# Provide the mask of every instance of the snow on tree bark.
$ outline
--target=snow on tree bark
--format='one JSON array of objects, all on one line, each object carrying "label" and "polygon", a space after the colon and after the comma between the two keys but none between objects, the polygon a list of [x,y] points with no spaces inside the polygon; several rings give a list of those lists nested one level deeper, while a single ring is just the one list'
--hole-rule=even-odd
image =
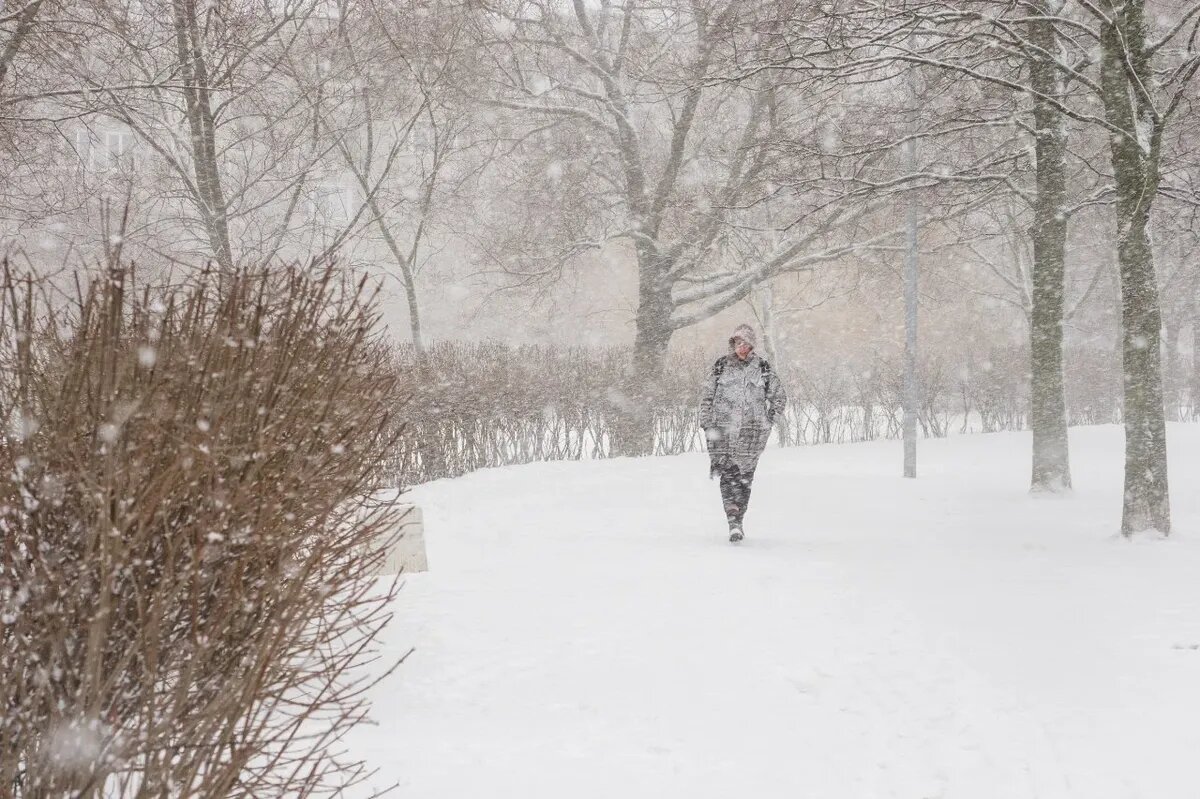
[{"label": "snow on tree bark", "polygon": [[1149,229],[1151,208],[1160,180],[1161,123],[1151,123],[1147,97],[1134,84],[1152,80],[1145,38],[1144,1],[1130,0],[1120,5],[1110,0],[1104,6],[1109,17],[1101,23],[1102,97],[1108,121],[1125,133],[1110,136],[1111,157],[1116,183],[1117,249],[1120,280],[1126,450],[1122,533],[1127,536],[1148,530],[1168,534],[1171,528],[1160,332],[1162,317]]},{"label": "snow on tree bark", "polygon": [[1030,324],[1032,464],[1031,487],[1033,491],[1060,491],[1071,487],[1063,365],[1064,284],[1067,223],[1064,209],[1066,202],[1066,155],[1067,137],[1065,121],[1049,99],[1062,96],[1062,79],[1051,55],[1057,50],[1055,25],[1049,17],[1036,17],[1030,24],[1030,40],[1041,54],[1029,59],[1031,86],[1034,91],[1034,117],[1036,136],[1036,196],[1033,208],[1034,218],[1030,234],[1033,246],[1032,303]]},{"label": "snow on tree bark", "polygon": [[182,82],[180,90],[186,102],[186,116],[192,143],[192,155],[198,198],[198,208],[214,257],[225,270],[232,270],[234,265],[228,225],[228,208],[218,163],[216,136],[207,59],[203,51],[201,31],[194,0],[173,0],[172,7],[175,40]]}]

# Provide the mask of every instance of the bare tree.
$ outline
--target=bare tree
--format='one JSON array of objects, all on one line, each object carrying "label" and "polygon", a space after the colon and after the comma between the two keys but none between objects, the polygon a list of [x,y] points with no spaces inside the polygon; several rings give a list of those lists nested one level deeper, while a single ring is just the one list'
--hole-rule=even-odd
[{"label": "bare tree", "polygon": [[[1033,358],[1045,361],[1045,372],[1034,388],[1035,419],[1047,430],[1044,452],[1053,455],[1066,429],[1058,423],[1061,376],[1056,385],[1050,367],[1061,360],[1063,222],[1065,218],[1063,175],[1064,118],[1074,119],[1105,135],[1110,145],[1114,177],[1118,264],[1121,276],[1123,357],[1125,382],[1126,480],[1122,528],[1126,535],[1151,528],[1167,534],[1170,528],[1160,346],[1161,312],[1149,235],[1150,212],[1161,185],[1163,136],[1200,64],[1194,36],[1182,43],[1185,30],[1196,25],[1200,6],[1193,5],[1171,17],[1161,8],[1161,38],[1150,40],[1145,2],[1119,3],[1082,0],[1069,10],[1065,2],[1026,2],[990,4],[997,13],[983,15],[982,9],[950,10],[943,4],[934,4],[938,13],[982,21],[999,45],[1024,53],[1031,64],[1029,85],[1006,81],[1034,97],[1038,164],[1038,190],[1032,234],[1035,247],[1033,337]],[[1070,106],[1062,90],[1069,83],[1084,87],[1103,105],[1104,117]],[[980,71],[964,65],[942,63],[943,67],[976,76]],[[1171,51],[1172,61],[1157,67],[1154,59]],[[1099,77],[1089,69],[1099,63]],[[1052,457],[1046,464],[1054,472]]]},{"label": "bare tree", "polygon": [[[788,126],[811,129],[802,109],[816,98],[799,90],[780,91],[775,72],[738,61],[742,51],[767,52],[779,45],[779,29],[795,9],[767,4],[692,1],[650,5],[604,2],[594,8],[577,1],[567,10],[541,0],[519,0],[492,6],[483,31],[495,65],[497,105],[536,120],[544,132],[535,139],[540,149],[558,131],[564,158],[542,165],[560,194],[548,261],[534,267],[528,249],[516,270],[523,279],[556,278],[565,262],[589,250],[628,246],[636,263],[637,283],[633,354],[624,394],[629,424],[619,432],[623,450],[643,451],[649,439],[643,397],[651,394],[672,334],[733,306],[770,277],[831,263],[855,249],[895,239],[895,229],[860,227],[876,207],[831,182],[824,191],[804,192],[772,182],[773,160],[788,153],[793,161],[805,154],[816,175],[821,153],[775,146]],[[784,200],[789,212],[780,214],[778,248],[746,269],[734,254],[763,232],[753,220],[759,205]],[[817,36],[793,42],[795,48],[823,46]],[[824,13],[812,11],[814,25],[824,22]],[[523,240],[537,234],[526,228],[519,232]]]},{"label": "bare tree", "polygon": [[[1031,419],[1033,438],[1031,489],[1035,491],[1057,491],[1071,487],[1063,370],[1063,336],[1067,224],[1073,212],[1068,194],[1068,107],[1071,84],[1090,59],[1089,51],[1077,48],[1072,37],[1062,35],[1054,15],[1063,11],[1063,0],[1031,0],[1019,3],[984,2],[972,3],[925,2],[913,4],[866,3],[869,11],[886,16],[891,9],[897,26],[910,26],[917,33],[882,49],[875,58],[892,58],[948,72],[956,78],[1012,95],[1012,132],[1020,138],[1025,131],[1033,141],[1028,157],[1021,152],[1024,142],[1013,141],[1013,163],[1032,161],[1033,186],[1027,189],[1019,173],[1006,179],[1006,188],[1028,205],[1031,222],[1028,235],[1033,247],[1028,290],[1023,280],[1018,286],[1028,306],[1032,382]],[[1032,108],[1020,109],[1019,101],[1028,94]],[[1018,114],[1028,114],[1029,123],[1018,122]]]},{"label": "bare tree", "polygon": [[[1160,38],[1152,38],[1145,0],[1127,0],[1123,2],[1080,0],[1098,24],[1101,55],[1100,95],[1109,127],[1112,164],[1116,179],[1117,249],[1121,279],[1122,340],[1125,386],[1124,418],[1126,435],[1125,488],[1121,531],[1127,536],[1152,529],[1166,536],[1171,528],[1160,342],[1162,322],[1158,285],[1149,231],[1152,207],[1162,180],[1163,135],[1178,110],[1200,65],[1195,29],[1200,18],[1200,4],[1196,4],[1167,24]],[[1163,53],[1172,59],[1160,65]]]},{"label": "bare tree", "polygon": [[10,11],[0,5],[0,31],[4,34],[0,44],[0,101],[3,100],[4,83],[10,67],[20,51],[33,32],[39,15],[50,4],[43,0],[29,0],[18,5],[15,9]]},{"label": "bare tree", "polygon": [[1033,245],[1033,276],[1030,341],[1032,384],[1030,417],[1033,440],[1031,485],[1034,491],[1060,491],[1071,487],[1063,363],[1063,328],[1065,308],[1065,270],[1067,230],[1067,120],[1059,110],[1065,101],[1066,81],[1057,64],[1064,56],[1057,30],[1050,16],[1061,10],[1062,0],[1038,0],[1029,11],[1029,80],[1033,98],[1033,125],[1035,141],[1036,191],[1030,235]]},{"label": "bare tree", "polygon": [[477,150],[473,132],[475,100],[463,84],[469,79],[466,15],[443,16],[419,13],[421,4],[370,3],[356,11],[348,9],[338,24],[340,71],[353,81],[356,97],[348,109],[354,125],[320,114],[341,163],[364,199],[364,241],[383,248],[404,291],[412,342],[419,352],[425,351],[417,277],[442,242],[437,239],[452,213],[466,213],[465,206],[455,201],[477,173],[480,159],[469,157]]},{"label": "bare tree", "polygon": [[[83,49],[60,54],[56,65],[75,81],[79,89],[56,100],[64,116],[73,115],[87,130],[104,127],[129,141],[121,145],[139,236],[136,243],[183,262],[203,254],[228,269],[237,262],[262,262],[277,256],[318,255],[358,223],[348,200],[325,184],[326,165],[334,155],[334,144],[313,118],[314,110],[337,117],[339,104],[350,101],[349,86],[332,71],[329,19],[320,0],[293,0],[275,5],[239,0],[215,4],[184,0],[104,0],[88,6],[80,17],[99,32]],[[303,74],[290,68],[301,63]],[[171,48],[154,46],[168,40]],[[321,94],[319,103],[309,93]]]},{"label": "bare tree", "polygon": [[184,115],[190,134],[193,179],[189,184],[195,195],[195,206],[200,215],[213,253],[219,263],[228,270],[233,268],[233,254],[228,225],[228,207],[218,159],[211,70],[195,0],[172,0],[171,7],[174,38],[181,82],[179,90],[185,103]]},{"label": "bare tree", "polygon": [[25,1],[0,5],[0,219],[4,220],[6,249],[18,248],[27,243],[23,237],[72,202],[73,182],[62,168],[64,151],[57,127],[62,117],[50,107],[54,99],[78,88],[52,66],[59,51],[78,45],[83,31],[71,24],[76,5],[58,0]]}]

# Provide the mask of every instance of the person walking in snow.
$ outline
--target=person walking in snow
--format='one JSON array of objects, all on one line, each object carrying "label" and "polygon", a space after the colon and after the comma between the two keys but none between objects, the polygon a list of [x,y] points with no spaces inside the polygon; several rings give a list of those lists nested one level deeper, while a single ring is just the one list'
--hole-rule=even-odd
[{"label": "person walking in snow", "polygon": [[705,433],[710,459],[710,477],[719,476],[720,491],[730,531],[730,542],[743,540],[743,522],[759,457],[765,449],[774,421],[786,406],[786,392],[767,361],[754,352],[756,338],[752,327],[743,324],[737,327],[729,340],[730,352],[716,361],[706,381],[700,404],[700,424]]}]

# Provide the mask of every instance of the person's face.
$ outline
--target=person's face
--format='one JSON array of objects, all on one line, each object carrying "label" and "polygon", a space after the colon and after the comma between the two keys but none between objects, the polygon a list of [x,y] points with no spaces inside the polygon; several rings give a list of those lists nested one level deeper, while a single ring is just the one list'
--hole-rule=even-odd
[{"label": "person's face", "polygon": [[734,351],[738,358],[742,360],[746,360],[753,349],[751,345],[741,338],[735,338],[734,343]]}]

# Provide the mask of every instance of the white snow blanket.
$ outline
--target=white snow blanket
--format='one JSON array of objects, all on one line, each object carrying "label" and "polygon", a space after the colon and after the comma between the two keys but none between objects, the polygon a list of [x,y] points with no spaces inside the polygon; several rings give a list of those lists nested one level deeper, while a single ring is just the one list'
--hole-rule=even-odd
[{"label": "white snow blanket", "polygon": [[1019,434],[976,435],[921,443],[919,480],[901,480],[901,445],[893,442],[766,451],[761,464],[741,546],[732,546],[705,456],[535,465],[492,470],[420,487],[411,496],[425,510],[427,546],[435,571],[408,577],[386,642],[391,653],[416,652],[375,694],[377,726],[356,731],[349,749],[381,769],[374,785],[398,784],[403,797],[842,799],[1033,799],[1195,799],[1200,789],[1200,426],[1172,425],[1169,434],[1176,531],[1169,541],[1119,538],[1123,433],[1116,427],[1071,430],[1075,493],[1065,497],[1031,497],[1027,491],[1030,437]]}]

